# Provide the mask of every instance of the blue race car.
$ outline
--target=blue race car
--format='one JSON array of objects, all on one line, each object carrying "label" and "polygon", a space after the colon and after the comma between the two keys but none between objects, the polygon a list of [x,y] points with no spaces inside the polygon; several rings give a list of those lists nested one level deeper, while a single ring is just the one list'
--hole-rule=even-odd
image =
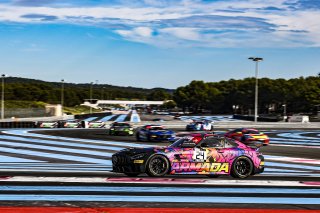
[{"label": "blue race car", "polygon": [[186,125],[186,131],[213,131],[213,122],[207,121],[194,121]]},{"label": "blue race car", "polygon": [[142,127],[137,131],[136,136],[137,141],[168,141],[173,142],[175,139],[175,132],[171,130],[167,129],[160,125],[146,125]]}]

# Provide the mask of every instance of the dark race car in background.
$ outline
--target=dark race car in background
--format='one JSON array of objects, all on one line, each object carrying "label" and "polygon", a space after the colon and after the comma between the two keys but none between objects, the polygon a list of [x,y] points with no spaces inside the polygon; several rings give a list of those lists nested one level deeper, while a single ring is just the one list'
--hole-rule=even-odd
[{"label": "dark race car in background", "polygon": [[143,126],[137,130],[136,137],[137,141],[171,141],[171,142],[175,140],[175,132],[171,130],[167,129],[160,125],[147,125]]},{"label": "dark race car in background", "polygon": [[129,123],[125,122],[115,122],[111,124],[110,127],[109,131],[109,135],[128,135],[132,136],[134,133],[133,128]]},{"label": "dark race car in background", "polygon": [[186,125],[186,131],[213,131],[213,123],[209,121],[194,121]]},{"label": "dark race car in background", "polygon": [[246,178],[252,175],[264,172],[264,158],[258,150],[247,146],[240,142],[224,137],[212,135],[206,135],[196,134],[181,138],[171,145],[167,147],[133,148],[126,149],[112,155],[113,172],[123,173],[129,176],[136,176],[142,173],[146,173],[150,176],[163,176],[169,174],[193,174],[206,175],[210,177],[216,177],[220,175],[230,175],[236,178]]},{"label": "dark race car in background", "polygon": [[268,136],[262,132],[258,131],[260,130],[249,128],[240,128],[228,132],[226,133],[225,134],[226,137],[234,139],[248,145],[252,145],[253,144],[257,141],[260,141],[265,146],[269,144],[270,140]]}]

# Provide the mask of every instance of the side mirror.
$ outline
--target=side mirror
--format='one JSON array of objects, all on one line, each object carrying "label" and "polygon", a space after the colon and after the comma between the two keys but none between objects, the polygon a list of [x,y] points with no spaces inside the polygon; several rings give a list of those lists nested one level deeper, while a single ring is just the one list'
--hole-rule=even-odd
[{"label": "side mirror", "polygon": [[196,146],[197,145],[193,142],[186,142],[182,144],[181,147],[182,148],[192,148]]}]

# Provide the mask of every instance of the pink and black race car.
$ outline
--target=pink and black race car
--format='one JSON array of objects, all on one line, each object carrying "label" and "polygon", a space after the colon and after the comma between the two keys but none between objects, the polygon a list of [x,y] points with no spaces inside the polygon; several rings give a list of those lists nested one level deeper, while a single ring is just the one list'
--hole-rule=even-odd
[{"label": "pink and black race car", "polygon": [[142,173],[146,173],[150,176],[163,176],[169,174],[195,174],[206,175],[210,177],[216,177],[220,175],[230,175],[236,178],[246,178],[252,175],[264,172],[264,158],[257,148],[252,148],[240,142],[224,137],[217,136],[212,134],[193,134],[179,139],[174,143],[167,147],[134,148],[126,149],[112,155],[113,172],[123,173],[129,176],[136,176]]}]

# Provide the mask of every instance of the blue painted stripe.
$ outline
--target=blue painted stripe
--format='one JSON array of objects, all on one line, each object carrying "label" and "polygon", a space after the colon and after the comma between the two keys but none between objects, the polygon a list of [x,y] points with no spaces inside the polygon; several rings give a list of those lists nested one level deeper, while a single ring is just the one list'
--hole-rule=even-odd
[{"label": "blue painted stripe", "polygon": [[311,205],[320,203],[320,198],[297,198],[287,197],[289,198],[281,197],[229,197],[203,196],[202,195],[200,200],[198,196],[135,196],[113,195],[92,195],[88,196],[78,195],[44,195],[36,194],[24,195],[0,194],[0,200],[5,201],[88,201],[86,202],[93,201],[112,201],[119,202],[123,201],[128,202],[172,202],[177,203],[188,202],[193,201],[199,203],[234,203],[257,204],[307,204]]},{"label": "blue painted stripe", "polygon": [[99,117],[89,117],[89,118],[82,120],[85,121],[89,122],[94,120],[98,118]]},{"label": "blue painted stripe", "polygon": [[[6,156],[0,155],[0,163],[18,163],[16,162],[23,163],[38,162],[44,162],[39,160],[34,160],[17,157]],[[0,142],[1,144],[1,140]]]},{"label": "blue painted stripe", "polygon": [[97,159],[93,158],[86,157],[74,156],[62,154],[48,153],[44,151],[40,152],[41,151],[34,151],[19,149],[9,148],[1,147],[1,151],[4,152],[17,154],[28,155],[45,157],[50,158],[60,159],[74,161],[79,161],[89,163],[99,163],[103,164],[110,165],[112,164],[110,160]]},{"label": "blue painted stripe", "polygon": [[116,122],[121,122],[125,121],[125,120],[127,116],[127,114],[122,114],[120,115],[119,115],[115,121]]},{"label": "blue painted stripe", "polygon": [[[39,143],[48,145],[61,146],[69,146],[83,148],[99,149],[106,150],[110,150],[119,151],[125,148],[121,147],[111,146],[113,145],[106,146],[90,144],[84,144],[68,142],[56,141],[48,140],[44,140],[32,138],[24,138],[13,136],[1,135],[0,138],[0,142],[1,140],[2,139],[20,141],[24,141],[30,143]],[[82,142],[86,142],[85,140]]]},{"label": "blue painted stripe", "polygon": [[113,153],[107,152],[105,151],[101,152],[99,151],[83,150],[73,148],[69,148],[55,147],[43,145],[38,145],[27,143],[29,144],[24,143],[14,142],[0,141],[0,148],[1,150],[1,146],[5,145],[8,146],[18,146],[20,151],[21,147],[33,149],[40,149],[46,151],[48,150],[53,151],[64,152],[73,154],[74,153],[79,154],[83,154],[92,155],[100,157],[111,157]]},{"label": "blue painted stripe", "polygon": [[100,118],[100,121],[105,122],[110,120],[117,115],[109,115],[105,117],[104,116],[101,120]]},{"label": "blue painted stripe", "polygon": [[269,194],[273,193],[282,194],[320,194],[320,189],[300,189],[278,188],[218,188],[204,188],[182,187],[131,187],[125,186],[127,187],[116,186],[118,187],[96,186],[27,186],[1,185],[0,188],[1,192],[10,191],[24,191],[22,190],[31,191],[68,191],[66,192],[75,191],[79,191],[102,192],[159,192],[159,193],[163,192],[167,193],[182,192],[205,193],[248,193]]},{"label": "blue painted stripe", "polygon": [[[4,133],[9,134],[20,136],[22,136],[18,138],[22,138],[24,139],[19,139],[22,140],[29,140],[28,138],[23,138],[25,136],[36,137],[44,138],[45,139],[49,139],[62,140],[75,142],[79,141],[82,142],[84,141],[88,143],[102,144],[118,146],[135,147],[149,147],[152,145],[148,145],[144,144],[142,145],[131,142],[125,143],[127,142],[106,141],[102,140],[92,140],[86,139],[72,138],[57,136],[53,136],[40,134],[28,132],[29,131],[33,130],[32,129],[30,130],[11,130],[3,131]],[[4,135],[0,135],[0,140],[1,138]],[[65,130],[63,131],[67,131],[69,130]]]}]

